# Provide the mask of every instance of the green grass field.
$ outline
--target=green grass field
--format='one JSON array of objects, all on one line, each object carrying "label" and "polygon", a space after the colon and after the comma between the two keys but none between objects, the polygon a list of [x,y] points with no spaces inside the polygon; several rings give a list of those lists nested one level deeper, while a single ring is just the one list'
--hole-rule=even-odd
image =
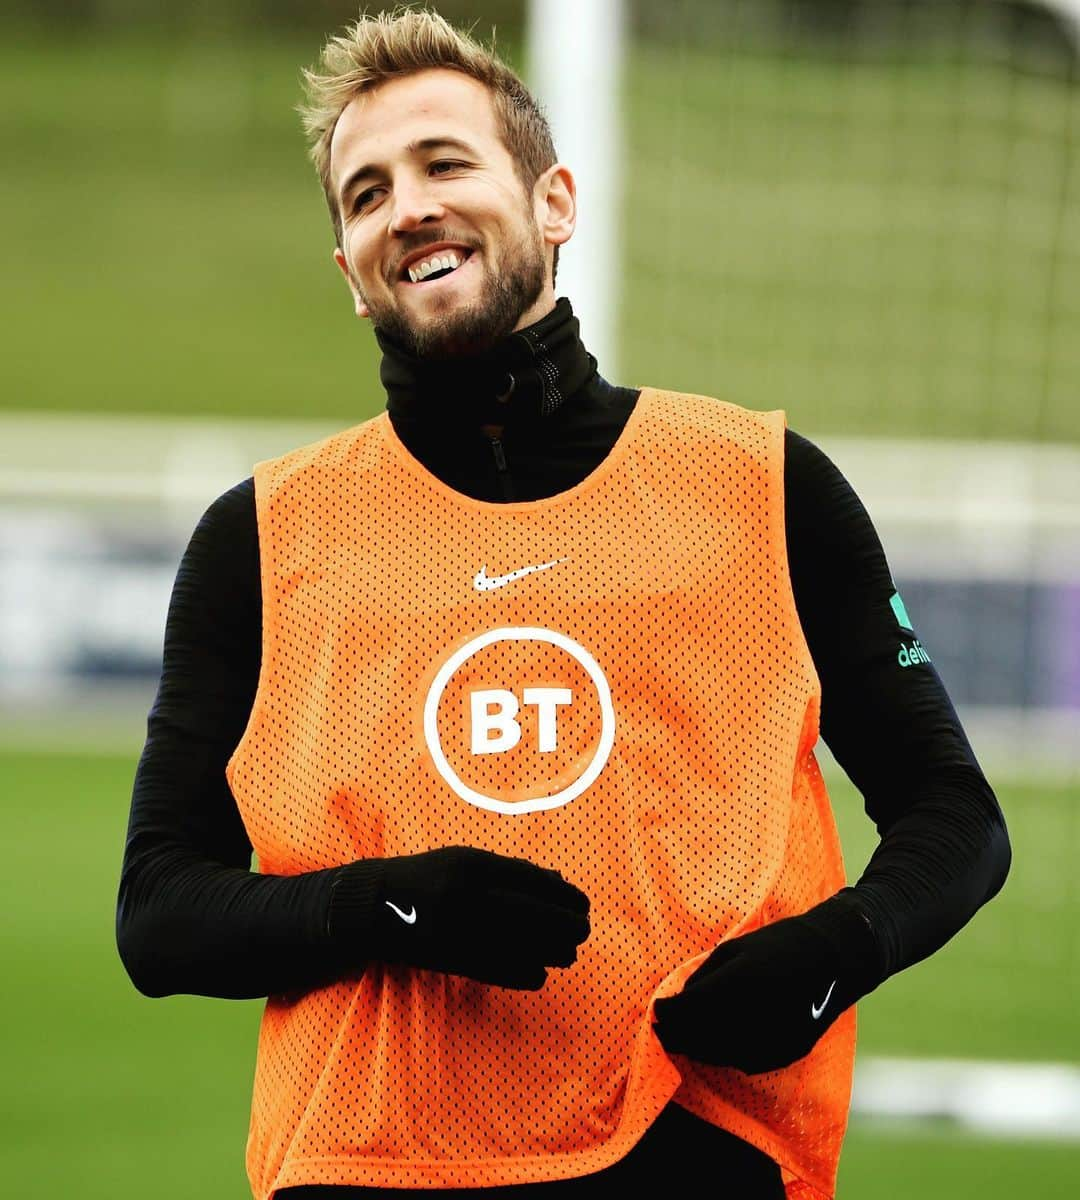
[{"label": "green grass field", "polygon": [[[1080,305],[1077,88],[1049,78],[1009,74],[1003,67],[909,62],[846,64],[808,54],[736,54],[696,44],[690,29],[681,48],[635,48],[627,63],[619,381],[702,391],[757,408],[784,407],[803,430],[1077,440],[1080,436],[1080,344],[1071,334]],[[5,229],[8,352],[0,365],[0,405],[23,409],[132,411],[361,419],[380,407],[372,335],[355,321],[343,281],[330,261],[330,228],[295,116],[299,69],[318,47],[261,41],[53,42],[14,36],[0,41],[0,147],[9,166],[0,185],[0,217]]]},{"label": "green grass field", "polygon": [[[7,894],[11,913],[0,1015],[7,1083],[0,1100],[0,1145],[6,1195],[43,1198],[86,1197],[226,1200],[244,1196],[243,1149],[260,1005],[186,997],[150,1001],[135,993],[118,960],[113,941],[114,907],[134,758],[8,753],[0,756],[0,788],[9,801]],[[1076,1020],[1080,902],[1071,865],[1078,842],[1075,797],[1063,789],[1005,788],[1001,792],[1015,847],[1015,867],[1004,892],[938,955],[888,983],[861,1006],[860,1052],[1080,1061],[1080,1032]],[[1078,1155],[1075,1144],[991,1142],[935,1128],[890,1135],[855,1125],[842,1164],[840,1197],[903,1197],[918,1193],[920,1200],[1075,1195]],[[850,786],[832,787],[852,870],[864,860],[874,835]]]}]

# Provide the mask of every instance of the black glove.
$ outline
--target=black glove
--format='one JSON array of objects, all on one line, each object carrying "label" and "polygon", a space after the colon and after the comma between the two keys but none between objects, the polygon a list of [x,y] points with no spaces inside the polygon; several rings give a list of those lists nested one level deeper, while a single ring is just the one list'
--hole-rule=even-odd
[{"label": "black glove", "polygon": [[805,1056],[844,1009],[881,982],[878,948],[868,921],[847,892],[841,892],[804,914],[782,920],[721,944],[687,980],[680,994],[655,1001],[656,1033],[665,1049],[711,1065],[734,1067],[753,1074],[782,1068]]},{"label": "black glove", "polygon": [[542,868],[526,860],[457,845],[400,857],[362,860],[342,868],[332,887],[328,926],[331,938],[343,953],[370,960],[397,963],[464,976],[484,983],[536,991],[545,983],[548,967],[567,967],[576,960],[576,947],[589,935],[589,897],[554,870]]}]

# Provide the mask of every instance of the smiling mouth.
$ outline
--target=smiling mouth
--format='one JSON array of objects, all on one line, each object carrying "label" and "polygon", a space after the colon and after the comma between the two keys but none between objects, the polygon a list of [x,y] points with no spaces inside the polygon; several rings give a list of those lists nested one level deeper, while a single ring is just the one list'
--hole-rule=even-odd
[{"label": "smiling mouth", "polygon": [[401,281],[415,284],[420,284],[443,278],[453,273],[472,257],[472,251],[454,248],[440,251],[429,256],[415,260],[406,267],[401,275]]}]

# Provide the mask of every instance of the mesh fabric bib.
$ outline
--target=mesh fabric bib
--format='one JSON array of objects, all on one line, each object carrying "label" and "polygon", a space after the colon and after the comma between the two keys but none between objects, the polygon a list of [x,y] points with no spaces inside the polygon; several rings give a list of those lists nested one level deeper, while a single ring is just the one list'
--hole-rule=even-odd
[{"label": "mesh fabric bib", "polygon": [[333,986],[267,1003],[260,1038],[247,1162],[255,1195],[306,1183],[424,1188],[481,1187],[586,1175],[622,1158],[670,1099],[759,1147],[782,1165],[790,1196],[831,1196],[848,1106],[854,1048],[854,1012],[843,1014],[804,1061],[755,1078],[666,1055],[651,1029],[652,1000],[673,993],[719,941],[812,906],[844,885],[838,838],[814,755],[820,691],[787,578],[783,517],[783,414],[751,412],[713,400],[645,389],[612,453],[582,484],[545,500],[504,504],[479,502],[450,490],[412,459],[384,416],[255,469],[265,625],[261,677],[250,722],[227,773],[262,871],[282,875],[464,843],[556,868],[591,897],[591,933],[572,968],[553,970],[538,993],[495,988],[450,975],[376,963]]}]

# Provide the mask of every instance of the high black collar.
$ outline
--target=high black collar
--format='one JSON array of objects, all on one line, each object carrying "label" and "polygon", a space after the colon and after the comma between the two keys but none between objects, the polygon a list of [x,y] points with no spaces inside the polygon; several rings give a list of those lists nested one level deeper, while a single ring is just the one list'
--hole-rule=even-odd
[{"label": "high black collar", "polygon": [[418,434],[474,434],[481,425],[498,425],[508,430],[525,428],[553,414],[596,373],[596,362],[581,342],[578,322],[567,299],[561,297],[549,314],[533,325],[516,332],[482,354],[457,358],[421,359],[410,354],[397,343],[376,330],[376,337],[383,354],[379,376],[387,393],[387,408],[394,427]]}]

